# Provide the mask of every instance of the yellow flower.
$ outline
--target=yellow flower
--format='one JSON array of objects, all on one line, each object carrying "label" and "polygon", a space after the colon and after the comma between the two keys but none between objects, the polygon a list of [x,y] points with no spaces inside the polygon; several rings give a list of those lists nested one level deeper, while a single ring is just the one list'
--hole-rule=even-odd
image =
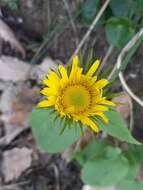
[{"label": "yellow flower", "polygon": [[78,56],[74,56],[72,66],[69,76],[66,70],[63,65],[59,65],[58,69],[59,73],[54,72],[56,71],[50,71],[50,72],[46,79],[43,80],[43,84],[47,86],[40,91],[47,99],[42,101],[38,104],[38,107],[45,108],[52,107],[59,112],[60,116],[63,117],[65,116],[90,127],[94,132],[98,132],[99,129],[92,117],[100,117],[104,122],[108,123],[108,118],[104,114],[109,108],[109,106],[115,106],[114,103],[106,99],[103,95],[103,88],[108,84],[108,80],[105,79],[97,80],[97,76],[94,75],[99,65],[99,60],[95,61],[86,74],[83,74],[83,69],[78,66]]}]

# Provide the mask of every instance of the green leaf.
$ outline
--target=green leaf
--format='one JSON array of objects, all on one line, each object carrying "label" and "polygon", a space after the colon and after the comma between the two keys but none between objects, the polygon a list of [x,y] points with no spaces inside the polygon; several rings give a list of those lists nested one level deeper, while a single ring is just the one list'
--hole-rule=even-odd
[{"label": "green leaf", "polygon": [[126,18],[122,17],[113,17],[108,20],[105,28],[106,32],[106,36],[108,43],[115,46],[116,47],[121,48],[125,46],[125,45],[131,38],[134,34],[135,32],[134,28],[133,28],[130,20]]},{"label": "green leaf", "polygon": [[123,94],[123,92],[118,92],[112,93],[108,92],[110,93],[105,93],[105,95],[107,99],[111,99],[116,97],[124,95]]},{"label": "green leaf", "polygon": [[82,16],[84,20],[87,24],[90,24],[93,20],[99,9],[100,4],[100,0],[86,0],[82,5]]},{"label": "green leaf", "polygon": [[143,182],[133,181],[125,181],[121,182],[117,187],[117,190],[143,190]]},{"label": "green leaf", "polygon": [[105,131],[108,134],[122,141],[124,141],[128,143],[137,144],[139,145],[140,143],[134,139],[127,127],[126,123],[125,122],[119,113],[115,111],[107,111],[105,114],[109,120],[109,123],[107,124],[104,123],[100,120],[95,118],[94,117],[95,121],[101,130]]},{"label": "green leaf", "polygon": [[132,0],[113,0],[110,2],[110,6],[112,11],[115,16],[119,16],[132,17],[133,14],[136,10],[136,2],[135,2]]},{"label": "green leaf", "polygon": [[81,165],[84,165],[86,161],[87,162],[89,160],[94,158],[97,157],[101,156],[105,150],[105,149],[107,146],[108,145],[106,141],[102,139],[103,140],[99,140],[95,139],[93,140],[86,146],[82,149],[76,150],[74,153],[73,158],[77,160]]},{"label": "green leaf", "polygon": [[108,146],[105,148],[104,157],[106,159],[114,159],[118,157],[121,153],[121,149],[117,147]]},{"label": "green leaf", "polygon": [[64,131],[60,136],[60,134],[63,124],[64,123],[60,120],[62,119],[56,119],[55,123],[54,120],[53,114],[51,114],[51,110],[49,109],[36,109],[32,112],[30,120],[30,126],[31,124],[33,134],[40,149],[50,153],[55,153],[60,152],[67,148],[67,147],[75,142],[80,136],[80,128],[76,126],[76,123],[74,122],[73,121],[70,125],[70,127],[66,127]]},{"label": "green leaf", "polygon": [[128,151],[132,153],[137,161],[138,162],[142,162],[143,160],[143,145],[139,146],[131,144],[129,144],[128,149]]},{"label": "green leaf", "polygon": [[143,16],[142,18],[143,6],[143,1],[141,0],[111,0],[110,5],[110,7],[112,11],[115,16],[123,16],[127,18],[131,19],[135,26],[136,27],[140,26],[141,24],[142,26],[142,22]]},{"label": "green leaf", "polygon": [[[120,155],[119,156],[115,155],[118,152],[115,152],[113,158],[107,159],[101,158],[90,161],[86,163],[85,164],[82,170],[82,175],[81,177],[84,183],[85,183],[92,186],[110,186],[115,184],[122,180],[127,174],[129,169],[129,167],[128,162],[126,158]],[[112,152],[114,151],[112,148]]]},{"label": "green leaf", "polygon": [[132,180],[136,178],[138,176],[141,164],[142,163],[138,162],[138,159],[137,156],[134,154],[135,153],[129,150],[123,155],[128,159],[130,169],[129,170],[129,171],[126,177],[126,180]]},{"label": "green leaf", "polygon": [[12,11],[18,11],[18,0],[11,0],[13,1],[7,0],[0,0],[0,2],[2,2],[6,4]]}]

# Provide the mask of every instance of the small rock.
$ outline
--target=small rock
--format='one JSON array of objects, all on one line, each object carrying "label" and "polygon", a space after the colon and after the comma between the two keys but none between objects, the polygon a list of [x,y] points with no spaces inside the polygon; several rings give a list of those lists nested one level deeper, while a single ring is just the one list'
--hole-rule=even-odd
[{"label": "small rock", "polygon": [[13,82],[26,80],[27,78],[28,72],[31,68],[31,66],[25,62],[22,61],[17,58],[15,58],[8,56],[1,56],[0,59],[0,79],[6,81],[13,81]]},{"label": "small rock", "polygon": [[128,118],[130,114],[131,109],[130,111],[131,108],[130,101],[131,101],[129,96],[125,93],[121,94],[123,95],[113,98],[114,103],[115,102],[117,102],[116,110],[122,115],[124,119],[128,119]]},{"label": "small rock", "polygon": [[27,169],[31,166],[32,160],[32,150],[25,147],[23,148],[15,148],[11,150],[5,151],[3,154],[2,171],[2,172],[4,176],[5,182],[9,182],[10,181],[15,180]]}]

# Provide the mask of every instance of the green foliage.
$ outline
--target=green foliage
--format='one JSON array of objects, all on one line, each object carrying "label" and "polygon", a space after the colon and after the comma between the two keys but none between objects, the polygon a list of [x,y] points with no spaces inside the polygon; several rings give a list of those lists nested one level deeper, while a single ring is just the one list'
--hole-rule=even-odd
[{"label": "green foliage", "polygon": [[102,139],[103,140],[99,140],[95,139],[96,140],[93,140],[83,149],[76,150],[73,155],[73,158],[77,160],[80,164],[80,165],[84,165],[87,161],[96,157],[102,156],[104,151],[107,146],[107,142],[106,141]]},{"label": "green foliage", "polygon": [[[130,24],[121,23],[121,20],[119,24],[123,24],[122,29],[120,28],[119,30],[119,26],[116,25],[112,26],[112,30],[116,31],[117,33],[118,34],[114,33],[115,35],[109,37],[108,35],[107,38],[108,42],[116,46],[117,47],[122,48],[126,43],[132,36],[132,34],[140,28],[142,27],[143,23],[143,13],[142,15],[143,9],[143,1],[141,0],[111,0],[110,5],[114,18],[117,19],[121,17],[124,19],[127,19]],[[122,39],[118,40],[120,31],[121,30],[122,35],[120,34],[122,37]],[[115,41],[116,36],[118,37],[117,38]],[[116,41],[116,43],[114,42]],[[111,39],[112,38],[114,39]]]},{"label": "green foliage", "polygon": [[129,144],[128,149],[128,151],[131,152],[129,153],[134,155],[136,160],[137,160],[138,163],[143,162],[143,145],[137,146],[138,145],[133,145]]},{"label": "green foliage", "polygon": [[101,155],[103,156],[96,157],[93,159],[89,160],[84,164],[81,177],[84,182],[92,186],[109,186],[115,184],[123,179],[127,174],[129,170],[129,165],[127,160],[121,153],[120,149],[111,147],[112,146],[107,146],[105,149],[103,154]]},{"label": "green foliage", "polygon": [[81,134],[80,127],[75,126],[75,123],[70,123],[70,127],[69,128],[67,127],[65,128],[64,133],[61,134],[61,132],[65,124],[64,120],[59,119],[61,118],[53,119],[56,117],[53,112],[53,114],[51,114],[51,110],[49,109],[36,109],[32,112],[30,120],[30,126],[31,124],[33,134],[40,149],[50,153],[54,153],[61,152],[72,144],[79,138]]},{"label": "green foliage", "polygon": [[133,21],[135,25],[140,24],[140,21],[138,20],[142,20],[143,16],[142,14],[143,8],[143,1],[141,0],[115,0],[117,1],[113,0],[110,2],[110,6],[112,11],[115,16],[122,16],[130,18],[132,21],[133,19]]},{"label": "green foliage", "polygon": [[74,159],[76,159],[80,164],[82,168],[81,179],[82,177],[83,182],[92,186],[108,186],[112,185],[119,184],[119,188],[126,181],[134,182],[134,181],[137,177],[138,176],[141,165],[143,158],[143,148],[142,146],[132,145],[130,143],[128,150],[124,151],[123,152],[120,148],[111,146],[107,140],[101,139],[103,140],[99,140],[95,139],[97,140],[93,140],[82,149],[77,150],[74,154]]},{"label": "green foliage", "polygon": [[11,10],[16,11],[18,10],[18,0],[0,0],[0,2],[1,2],[7,5]]},{"label": "green foliage", "polygon": [[130,167],[130,169],[126,177],[126,180],[131,180],[135,179],[138,174],[139,174],[140,166],[140,162],[138,160],[137,155],[135,155],[132,151],[128,150],[124,155],[128,160]]},{"label": "green foliage", "polygon": [[82,5],[82,11],[81,9],[82,15],[82,16],[84,20],[87,24],[90,24],[93,20],[99,9],[100,5],[100,0],[86,0]]},{"label": "green foliage", "polygon": [[[57,112],[55,112],[50,109],[35,109],[32,113],[30,122],[32,129],[34,135],[36,139],[38,145],[41,149],[50,153],[54,153],[63,151],[65,149],[70,145],[72,144],[80,137],[81,133],[80,125],[76,122],[62,118],[57,115]],[[110,121],[109,124],[102,123],[101,121],[96,119],[96,123],[97,122],[99,127],[108,134],[114,137],[126,142],[135,144],[139,144],[132,136],[127,128],[126,124],[122,118],[119,114],[119,113],[112,111],[106,112],[108,113],[106,114]],[[91,150],[97,147],[95,151],[97,155],[99,150],[100,154],[101,154],[101,149],[103,150],[105,149],[101,147],[106,147],[104,142],[103,142],[99,144],[95,142],[95,145],[91,144],[88,148],[84,150],[83,155],[83,160],[80,161],[84,163],[84,155],[87,155],[87,152],[89,152],[88,156],[90,157],[94,156],[92,154],[90,155]]]},{"label": "green foliage", "polygon": [[[109,44],[113,45],[118,48],[122,48],[131,38],[136,31],[143,26],[143,1],[141,0],[111,0],[109,6],[105,11],[103,16],[100,19],[97,24],[96,27],[98,26],[99,27],[101,22],[103,26],[103,24],[106,23],[105,27],[106,35],[107,40]],[[83,21],[87,24],[91,24],[102,5],[102,2],[98,0],[88,0],[84,1],[81,7],[81,14]]]},{"label": "green foliage", "polygon": [[113,0],[110,2],[110,6],[114,15],[116,16],[120,16],[131,17],[133,14],[135,10],[135,8],[136,2],[131,0]]},{"label": "green foliage", "polygon": [[122,141],[123,141],[134,144],[141,144],[135,140],[132,136],[130,132],[127,127],[126,123],[125,122],[119,113],[115,111],[109,111],[105,113],[107,114],[106,115],[109,120],[109,123],[107,124],[104,123],[100,120],[96,118],[94,118],[96,122],[100,128],[100,129],[104,131],[108,134]]},{"label": "green foliage", "polygon": [[[127,151],[122,151],[122,149],[118,147],[114,147],[113,145],[109,144],[108,139],[94,139],[82,149],[77,150],[74,152],[72,157],[78,161],[81,166],[81,178],[83,182],[92,186],[108,186],[118,184],[119,188],[126,188],[130,187],[130,184],[134,182],[139,172],[143,158],[143,146],[139,146],[130,144],[129,143]],[[81,132],[80,127],[77,123],[70,120],[64,119],[66,118],[61,119],[57,113],[57,112],[50,108],[51,109],[36,109],[31,113],[30,123],[32,128],[33,134],[40,149],[50,153],[56,153],[61,152],[67,148],[77,140],[80,136]],[[110,121],[108,125],[101,122],[100,120],[96,119],[99,127],[108,134],[116,138],[126,142],[135,144],[139,144],[132,136],[127,128],[126,124],[120,115],[120,114],[114,111],[108,111],[106,114]],[[141,186],[138,182],[134,184],[139,188]],[[130,183],[125,183],[129,179]],[[63,133],[60,132],[64,129]]]},{"label": "green foliage", "polygon": [[143,190],[143,182],[133,181],[124,181],[117,186],[117,190]]},{"label": "green foliage", "polygon": [[110,44],[120,48],[124,47],[125,45],[133,35],[135,31],[130,20],[126,18],[122,17],[112,17],[114,18],[110,18],[107,22],[105,30],[106,30],[106,34],[107,40]]}]

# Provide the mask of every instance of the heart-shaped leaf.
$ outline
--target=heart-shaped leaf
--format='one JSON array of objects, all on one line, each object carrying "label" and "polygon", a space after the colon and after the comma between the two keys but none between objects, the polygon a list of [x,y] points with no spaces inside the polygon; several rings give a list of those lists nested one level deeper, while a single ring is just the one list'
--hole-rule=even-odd
[{"label": "heart-shaped leaf", "polygon": [[[106,158],[100,158],[89,161],[83,166],[82,173],[82,179],[84,182],[85,183],[92,186],[110,186],[115,184],[122,180],[127,174],[129,169],[129,165],[127,160],[126,158],[122,156],[117,154],[117,150],[113,155],[114,155],[113,158],[108,159]],[[112,149],[112,153],[114,150],[115,149]],[[115,155],[116,153],[116,157]]]},{"label": "heart-shaped leaf", "polygon": [[126,18],[122,17],[112,17],[114,18],[110,18],[107,22],[105,30],[106,30],[106,36],[107,40],[109,43],[110,44],[115,46],[119,48],[121,48],[125,46],[125,45],[131,38],[134,34],[135,32],[134,28],[133,28],[130,20]]},{"label": "heart-shaped leaf", "polygon": [[105,131],[106,133],[122,141],[134,144],[140,144],[131,134],[131,133],[128,129],[126,123],[123,119],[121,115],[116,111],[107,111],[105,114],[109,120],[109,122],[110,123],[106,124],[101,121],[102,120],[96,119],[95,120],[101,130]]},{"label": "heart-shaped leaf", "polygon": [[31,124],[33,134],[40,149],[50,153],[55,153],[63,151],[65,149],[76,141],[80,136],[81,132],[79,126],[77,126],[75,122],[70,123],[70,127],[65,126],[64,132],[61,135],[62,128],[64,124],[64,121],[59,118],[54,121],[54,119],[50,109],[36,109],[32,112],[30,120],[30,126]]}]

